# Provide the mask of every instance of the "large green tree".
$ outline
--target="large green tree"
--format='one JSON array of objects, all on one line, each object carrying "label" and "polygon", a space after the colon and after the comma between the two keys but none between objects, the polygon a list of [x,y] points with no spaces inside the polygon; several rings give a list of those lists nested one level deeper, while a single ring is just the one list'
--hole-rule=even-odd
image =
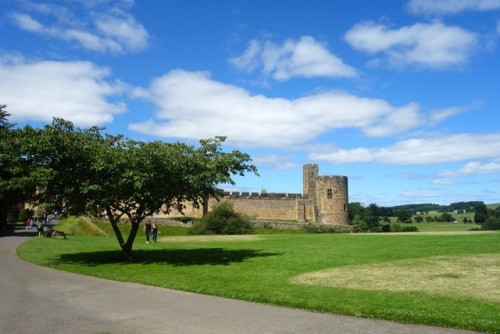
[{"label": "large green tree", "polygon": [[413,214],[412,215],[412,211],[408,210],[399,210],[395,212],[397,219],[398,222],[407,223],[411,223]]},{"label": "large green tree", "polygon": [[[201,141],[198,148],[181,143],[167,143],[158,141],[144,142],[129,140],[122,136],[102,135],[102,129],[97,128],[83,129],[75,128],[72,123],[61,119],[55,119],[53,123],[42,129],[25,128],[26,150],[25,157],[36,166],[26,182],[36,182],[38,188],[37,201],[54,206],[61,206],[70,212],[79,213],[89,210],[104,213],[110,222],[120,245],[124,259],[131,259],[132,247],[140,225],[145,218],[161,211],[168,212],[172,210],[183,211],[185,202],[190,202],[197,206],[202,205],[210,195],[216,197],[221,193],[217,186],[222,183],[234,183],[231,176],[236,174],[243,175],[248,172],[257,173],[256,167],[250,164],[251,159],[249,155],[236,150],[229,153],[223,151],[221,146],[225,139],[223,136]],[[117,226],[124,217],[132,224],[130,233],[126,239]]]},{"label": "large green tree", "polygon": [[482,202],[480,203],[479,203],[474,206],[474,222],[478,224],[481,224],[485,222],[488,216],[488,210],[486,205]]},{"label": "large green tree", "polygon": [[6,223],[8,212],[12,203],[10,202],[11,197],[7,190],[7,183],[11,176],[10,168],[12,164],[12,156],[8,153],[12,152],[9,147],[10,146],[12,134],[11,129],[12,125],[8,121],[9,114],[6,110],[6,105],[0,105],[0,226]]},{"label": "large green tree", "polygon": [[13,123],[10,123],[8,119],[10,115],[6,110],[6,105],[0,105],[0,225],[6,224],[8,215],[11,210],[22,202],[27,200],[34,191],[34,187],[27,187],[22,183],[18,181],[24,178],[30,166],[22,157],[21,152],[21,134],[19,130],[15,128]]}]

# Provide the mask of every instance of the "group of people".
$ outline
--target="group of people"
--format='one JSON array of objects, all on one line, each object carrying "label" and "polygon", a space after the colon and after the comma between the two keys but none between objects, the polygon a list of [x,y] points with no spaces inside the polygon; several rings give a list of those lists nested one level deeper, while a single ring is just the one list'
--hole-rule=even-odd
[{"label": "group of people", "polygon": [[158,242],[157,241],[158,227],[157,223],[152,224],[151,221],[147,221],[144,227],[144,230],[146,234],[146,243],[149,243],[151,237],[154,243]]},{"label": "group of people", "polygon": [[32,218],[34,219],[28,218],[25,223],[25,228],[28,229],[32,229],[34,225],[37,227],[41,225],[45,225],[46,224],[46,220],[44,219],[40,219],[36,217]]},{"label": "group of people", "polygon": [[37,230],[38,234],[39,237],[46,236],[45,234],[49,229],[50,231],[50,227],[48,224],[50,223],[51,217],[41,217],[43,218],[34,217],[33,219],[29,218],[26,220],[25,224],[25,228],[28,229],[32,229],[34,226]]}]

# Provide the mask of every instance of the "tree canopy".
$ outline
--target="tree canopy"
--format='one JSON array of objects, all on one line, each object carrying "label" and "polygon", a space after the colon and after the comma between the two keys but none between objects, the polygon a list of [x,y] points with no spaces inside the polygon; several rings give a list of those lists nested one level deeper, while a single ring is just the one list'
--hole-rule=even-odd
[{"label": "tree canopy", "polygon": [[8,119],[10,115],[6,109],[6,105],[0,105],[0,225],[6,224],[9,212],[13,207],[29,198],[34,191],[34,188],[25,183],[18,182],[26,176],[29,165],[22,157],[21,150],[20,130],[14,128],[15,124],[10,123]]},{"label": "tree canopy", "polygon": [[[61,119],[54,119],[53,123],[40,129],[27,126],[20,130],[19,137],[22,144],[19,155],[26,165],[31,166],[17,184],[24,187],[36,187],[37,191],[32,193],[32,200],[38,203],[44,203],[48,207],[63,209],[70,213],[78,214],[90,211],[103,213],[112,225],[121,248],[123,257],[127,259],[131,258],[132,248],[140,223],[147,217],[162,211],[166,213],[175,210],[183,212],[185,202],[192,202],[196,208],[203,204],[210,196],[218,197],[221,193],[218,184],[234,184],[232,175],[244,175],[249,172],[257,173],[256,167],[252,165],[250,156],[237,150],[228,153],[223,151],[221,146],[226,137],[218,137],[200,140],[198,148],[180,142],[172,143],[157,141],[146,142],[130,140],[121,135],[102,134],[103,129],[95,127],[87,129],[76,128],[71,122]],[[125,239],[118,227],[118,223],[125,217],[132,225],[130,235]]]}]

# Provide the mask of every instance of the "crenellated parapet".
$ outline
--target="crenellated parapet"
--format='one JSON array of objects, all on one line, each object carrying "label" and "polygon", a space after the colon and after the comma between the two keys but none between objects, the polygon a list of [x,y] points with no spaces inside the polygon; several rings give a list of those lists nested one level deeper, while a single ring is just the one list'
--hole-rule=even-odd
[{"label": "crenellated parapet", "polygon": [[[346,176],[327,176],[319,175],[319,166],[315,164],[308,164],[303,166],[303,194],[297,193],[252,192],[224,191],[220,190],[220,198],[209,197],[204,206],[208,212],[221,201],[226,201],[231,203],[236,211],[246,215],[255,220],[265,220],[269,221],[278,220],[282,221],[311,222],[342,226],[348,225],[348,180]],[[188,216],[200,218],[203,214],[203,209],[186,202],[184,213]]]},{"label": "crenellated parapet", "polygon": [[258,199],[256,200],[263,199],[280,199],[287,200],[294,199],[303,198],[303,195],[299,193],[273,193],[265,192],[261,193],[255,192],[224,192],[222,198],[227,199],[235,198]]}]

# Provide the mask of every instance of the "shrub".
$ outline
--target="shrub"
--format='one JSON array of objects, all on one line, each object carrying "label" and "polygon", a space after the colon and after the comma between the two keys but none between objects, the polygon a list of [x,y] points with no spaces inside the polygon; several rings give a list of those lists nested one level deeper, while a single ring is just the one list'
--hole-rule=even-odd
[{"label": "shrub", "polygon": [[199,220],[195,222],[188,232],[191,235],[214,234],[251,234],[253,229],[250,219],[234,210],[232,203],[228,202],[223,202],[214,207],[214,209]]},{"label": "shrub", "polygon": [[193,217],[183,216],[181,217],[177,217],[173,218],[173,220],[178,221],[182,223],[186,224],[194,220],[194,218]]},{"label": "shrub", "polygon": [[381,226],[381,231],[384,232],[390,232],[391,230],[390,224],[386,224]]},{"label": "shrub", "polygon": [[399,224],[393,223],[395,224],[391,224],[390,227],[390,231],[393,232],[400,232],[401,230],[401,225]]},{"label": "shrub", "polygon": [[486,220],[481,226],[481,229],[484,230],[500,230],[500,219],[494,216],[489,216]]},{"label": "shrub", "polygon": [[368,231],[369,227],[367,223],[362,219],[360,215],[355,215],[355,216],[352,222],[352,225],[354,225],[354,232],[358,233],[359,232],[364,232]]},{"label": "shrub", "polygon": [[33,217],[32,216],[32,214],[31,210],[23,208],[23,209],[20,210],[19,215],[19,216],[18,220],[24,222],[29,218]]},{"label": "shrub", "polygon": [[417,227],[415,226],[403,226],[400,231],[403,232],[417,232],[419,231]]},{"label": "shrub", "polygon": [[332,226],[321,224],[311,224],[311,223],[304,226],[303,225],[303,230],[309,233],[335,233],[340,232],[334,227],[336,226]]}]

